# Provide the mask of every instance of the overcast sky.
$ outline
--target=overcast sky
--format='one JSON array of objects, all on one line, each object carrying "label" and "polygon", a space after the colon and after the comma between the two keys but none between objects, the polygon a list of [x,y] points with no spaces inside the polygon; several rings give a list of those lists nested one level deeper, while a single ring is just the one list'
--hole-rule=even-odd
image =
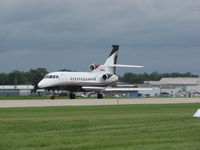
[{"label": "overcast sky", "polygon": [[106,58],[111,50],[111,45],[116,44],[120,44],[120,49],[118,63],[125,64],[144,65],[145,67],[141,69],[135,69],[131,68],[127,69],[122,68],[117,70],[119,74],[126,72],[134,72],[138,73],[158,71],[159,72],[192,72],[200,75],[200,0],[0,0],[0,72],[10,72],[16,69],[23,71],[40,67],[45,67],[49,71],[55,71],[61,69],[66,68],[78,71],[87,71],[90,64],[95,63],[99,64],[104,63]]}]

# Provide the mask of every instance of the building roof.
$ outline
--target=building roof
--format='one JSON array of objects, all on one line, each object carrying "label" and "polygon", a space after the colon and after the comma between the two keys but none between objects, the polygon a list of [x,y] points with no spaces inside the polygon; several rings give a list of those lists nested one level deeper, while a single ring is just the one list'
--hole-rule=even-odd
[{"label": "building roof", "polygon": [[188,78],[184,77],[186,78],[163,78],[159,81],[145,81],[145,83],[153,85],[196,85],[200,84],[200,78]]}]

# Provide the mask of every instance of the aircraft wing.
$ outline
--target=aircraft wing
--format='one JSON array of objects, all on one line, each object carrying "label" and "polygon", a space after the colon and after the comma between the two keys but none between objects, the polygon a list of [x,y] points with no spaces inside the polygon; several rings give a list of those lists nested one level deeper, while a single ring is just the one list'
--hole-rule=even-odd
[{"label": "aircraft wing", "polygon": [[87,91],[104,91],[106,87],[101,87],[95,86],[97,87],[93,86],[84,86],[81,88]]},{"label": "aircraft wing", "polygon": [[141,91],[148,91],[153,89],[151,88],[119,88],[113,87],[115,88],[111,87],[96,87],[92,86],[90,87],[84,86],[86,87],[82,87],[84,90],[89,91],[96,91],[111,92],[126,92]]},{"label": "aircraft wing", "polygon": [[140,91],[148,91],[153,89],[151,88],[106,88],[105,91],[108,92],[127,92]]}]

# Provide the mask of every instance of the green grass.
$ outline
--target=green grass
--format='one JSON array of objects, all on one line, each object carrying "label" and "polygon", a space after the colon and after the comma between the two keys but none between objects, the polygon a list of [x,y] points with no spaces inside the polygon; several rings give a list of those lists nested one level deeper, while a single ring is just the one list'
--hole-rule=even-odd
[{"label": "green grass", "polygon": [[200,118],[194,118],[192,117],[197,108],[200,108],[200,104],[150,104],[146,105],[129,105],[107,106],[91,106],[69,107],[55,107],[33,108],[0,108],[0,150],[125,150],[189,150],[200,150]]}]

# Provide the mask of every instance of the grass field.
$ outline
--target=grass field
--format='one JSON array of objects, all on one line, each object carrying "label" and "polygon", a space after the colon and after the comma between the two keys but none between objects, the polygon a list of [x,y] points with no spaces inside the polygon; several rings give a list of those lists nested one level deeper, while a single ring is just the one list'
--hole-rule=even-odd
[{"label": "grass field", "polygon": [[125,150],[188,150],[200,150],[200,118],[194,118],[192,117],[197,108],[200,108],[200,104],[156,104],[152,105],[149,104],[145,105],[129,105],[107,106],[91,106],[69,107],[55,107],[33,108],[0,108],[0,150]]}]

